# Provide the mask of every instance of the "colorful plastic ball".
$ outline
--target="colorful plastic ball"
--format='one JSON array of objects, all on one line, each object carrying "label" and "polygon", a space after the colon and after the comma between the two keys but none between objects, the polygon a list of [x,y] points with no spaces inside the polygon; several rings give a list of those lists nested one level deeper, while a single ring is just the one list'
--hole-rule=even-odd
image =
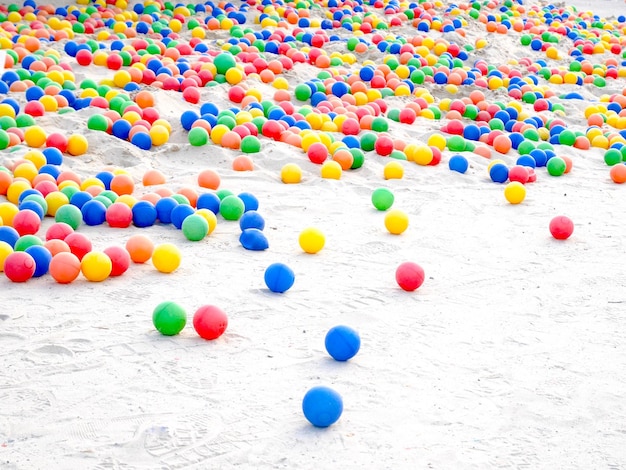
[{"label": "colorful plastic ball", "polygon": [[89,238],[85,235],[81,233],[77,232],[73,232],[65,237],[64,241],[65,241],[70,249],[71,253],[75,255],[81,261],[84,255],[92,250],[92,244]]},{"label": "colorful plastic ball", "polygon": [[139,264],[144,263],[151,259],[154,249],[154,245],[151,239],[144,235],[137,234],[130,237],[126,242],[125,246],[133,262]]},{"label": "colorful plastic ball", "polygon": [[524,166],[520,165],[515,165],[509,170],[509,174],[508,176],[510,181],[517,181],[523,184],[527,183],[529,179],[529,175],[528,168]]},{"label": "colorful plastic ball", "polygon": [[307,151],[307,155],[310,161],[317,164],[322,164],[327,160],[329,153],[327,147],[323,143],[319,142],[315,142],[309,147]]},{"label": "colorful plastic ball", "polygon": [[323,233],[318,229],[313,227],[309,227],[302,230],[299,236],[299,244],[303,251],[310,254],[314,254],[322,250],[325,244],[325,237]]},{"label": "colorful plastic ball", "polygon": [[283,293],[290,289],[293,285],[295,280],[295,275],[292,269],[282,263],[273,263],[265,270],[264,279],[266,285],[271,292],[278,293]]},{"label": "colorful plastic ball", "polygon": [[219,338],[224,333],[228,326],[228,318],[225,312],[221,309],[215,306],[209,305],[205,305],[196,310],[193,317],[193,327],[200,337],[207,340],[213,340]]},{"label": "colorful plastic ball", "polygon": [[92,251],[84,255],[81,261],[81,271],[86,279],[91,282],[102,282],[110,276],[112,269],[112,262],[110,258],[106,253],[97,251]]},{"label": "colorful plastic ball", "polygon": [[266,237],[262,231],[256,228],[248,228],[243,230],[239,238],[239,242],[246,250],[257,251],[263,251],[269,247],[269,243]]},{"label": "colorful plastic ball", "polygon": [[388,180],[391,179],[402,179],[404,175],[404,167],[400,162],[396,161],[390,161],[384,166],[383,173],[384,179]]},{"label": "colorful plastic ball", "polygon": [[117,228],[125,228],[129,227],[133,220],[133,213],[130,207],[126,204],[122,202],[115,202],[110,206],[106,209],[105,218],[110,227]]},{"label": "colorful plastic ball", "polygon": [[173,336],[179,334],[185,327],[187,320],[187,314],[183,307],[176,303],[171,301],[166,301],[157,305],[154,309],[152,319],[154,327],[164,336]]},{"label": "colorful plastic ball", "polygon": [[453,155],[449,161],[449,169],[463,174],[468,170],[469,164],[468,160],[462,155]]},{"label": "colorful plastic ball", "polygon": [[302,170],[297,164],[293,163],[288,163],[282,167],[281,172],[281,179],[283,183],[288,184],[297,184],[301,182],[302,178]]},{"label": "colorful plastic ball", "polygon": [[388,212],[385,216],[384,223],[386,228],[391,234],[398,235],[403,233],[408,227],[409,223],[409,219],[407,214],[397,208]]},{"label": "colorful plastic ball", "polygon": [[4,225],[6,226],[0,226],[0,241],[9,244],[13,248],[20,237],[19,233],[11,226]]},{"label": "colorful plastic ball", "polygon": [[39,237],[35,235],[22,235],[15,243],[13,249],[16,251],[25,251],[29,246],[43,245],[43,241]]},{"label": "colorful plastic ball", "polygon": [[13,248],[10,244],[3,241],[0,241],[0,272],[3,272],[4,268],[4,262],[9,255],[14,252]]},{"label": "colorful plastic ball", "polygon": [[380,211],[385,211],[392,207],[395,198],[393,194],[389,189],[385,188],[378,188],[373,191],[371,198],[372,203],[375,208]]},{"label": "colorful plastic ball", "polygon": [[115,277],[119,276],[125,273],[128,269],[130,265],[131,260],[130,256],[128,252],[125,248],[118,246],[111,246],[102,251],[107,255],[111,261],[112,266],[111,269],[110,276]]},{"label": "colorful plastic ball", "polygon": [[148,201],[139,201],[134,204],[131,210],[133,223],[137,227],[142,228],[152,226],[156,222],[158,213],[155,205]]},{"label": "colorful plastic ball", "polygon": [[497,163],[492,165],[489,171],[489,175],[493,182],[499,183],[503,183],[507,181],[509,177],[509,169],[505,164],[501,163]]},{"label": "colorful plastic ball", "polygon": [[227,52],[218,54],[214,59],[213,62],[218,74],[225,75],[228,70],[236,66],[236,61],[233,55]]},{"label": "colorful plastic ball", "polygon": [[13,282],[25,282],[33,277],[36,267],[36,263],[33,257],[24,251],[17,251],[8,255],[4,261],[4,271],[7,278]]},{"label": "colorful plastic ball", "polygon": [[106,214],[107,208],[104,203],[99,200],[93,199],[84,204],[80,210],[82,215],[83,220],[85,224],[91,226],[95,226],[103,224],[106,220]]},{"label": "colorful plastic ball", "polygon": [[233,195],[229,195],[222,199],[220,203],[219,211],[222,216],[225,220],[235,221],[240,219],[243,214],[245,210],[245,205],[243,201],[238,197]]},{"label": "colorful plastic ball", "polygon": [[572,234],[574,230],[574,226],[573,222],[569,217],[565,216],[556,216],[550,221],[549,228],[550,232],[555,239],[560,240],[564,240],[569,238]]},{"label": "colorful plastic ball", "polygon": [[152,254],[152,262],[154,266],[159,272],[166,273],[171,273],[177,269],[181,263],[182,255],[178,247],[171,243],[163,243],[156,246]]},{"label": "colorful plastic ball", "polygon": [[255,228],[259,230],[263,230],[265,226],[265,221],[263,217],[255,210],[250,210],[245,212],[239,220],[240,228],[242,230],[251,228]]},{"label": "colorful plastic ball", "polygon": [[48,249],[44,246],[34,245],[27,248],[25,252],[32,256],[35,261],[36,266],[32,277],[40,277],[48,273],[49,269],[49,265],[52,259],[52,255]]},{"label": "colorful plastic ball", "polygon": [[324,386],[316,386],[307,391],[302,402],[302,409],[305,417],[313,426],[324,428],[333,424],[341,417],[343,410],[343,401],[340,394],[328,387]]},{"label": "colorful plastic ball", "polygon": [[34,148],[38,148],[43,147],[46,142],[47,136],[45,132],[41,127],[37,126],[32,126],[27,128],[24,132],[24,142],[30,147]]},{"label": "colorful plastic ball", "polygon": [[551,158],[547,161],[546,167],[548,172],[551,176],[560,176],[564,174],[566,169],[566,162],[560,157],[556,156]]},{"label": "colorful plastic ball", "polygon": [[417,264],[412,262],[404,262],[397,267],[395,275],[396,277],[396,281],[401,288],[406,291],[413,291],[419,288],[424,283],[425,275],[423,268]]},{"label": "colorful plastic ball", "polygon": [[32,235],[36,234],[39,230],[41,226],[41,219],[37,213],[29,209],[21,209],[14,217],[12,223],[13,226],[19,234],[20,236],[27,235]]},{"label": "colorful plastic ball", "polygon": [[237,195],[244,203],[245,209],[245,213],[252,210],[256,211],[259,207],[259,202],[257,198],[252,194],[248,192],[243,192]]},{"label": "colorful plastic ball", "polygon": [[192,214],[184,219],[182,226],[182,231],[184,235],[188,240],[193,241],[199,241],[206,237],[208,233],[209,229],[209,225],[206,219],[200,215],[196,214]]},{"label": "colorful plastic ball", "polygon": [[65,252],[60,252],[53,256],[49,266],[49,270],[50,274],[57,283],[64,284],[68,284],[74,281],[78,276],[81,270],[81,263],[77,256],[71,253]]},{"label": "colorful plastic ball", "polygon": [[95,114],[90,116],[87,121],[87,125],[88,129],[106,132],[108,128],[109,123],[104,115],[99,114]]},{"label": "colorful plastic ball", "polygon": [[136,132],[131,136],[130,142],[137,147],[143,150],[149,150],[152,146],[152,139],[149,133],[143,132]]},{"label": "colorful plastic ball", "polygon": [[359,333],[352,328],[343,325],[339,325],[330,329],[325,336],[325,347],[329,355],[334,359],[338,361],[347,361],[357,354],[361,345],[361,341]]},{"label": "colorful plastic ball", "polygon": [[182,229],[183,224],[186,219],[187,218],[195,213],[194,209],[188,204],[180,204],[172,209],[171,216],[171,223],[178,229]]},{"label": "colorful plastic ball", "polygon": [[339,180],[341,177],[343,171],[341,165],[336,161],[332,160],[328,160],[323,162],[321,169],[321,177],[325,179],[330,179]]},{"label": "colorful plastic ball", "polygon": [[77,156],[82,155],[86,153],[88,149],[88,143],[87,139],[83,135],[77,134],[73,134],[68,137],[67,142],[67,153],[73,156]]},{"label": "colorful plastic ball", "polygon": [[509,183],[505,186],[504,193],[506,199],[509,203],[514,204],[519,204],[525,200],[526,194],[526,188],[522,183],[515,181]]},{"label": "colorful plastic ball", "polygon": [[241,141],[240,150],[245,154],[249,154],[256,153],[260,152],[261,148],[261,143],[259,139],[255,136],[251,135],[246,135]]},{"label": "colorful plastic ball", "polygon": [[193,146],[203,146],[207,144],[209,139],[209,134],[205,128],[199,127],[195,127],[190,130],[188,134],[188,142]]},{"label": "colorful plastic ball", "polygon": [[[163,224],[171,224],[171,215],[172,211],[175,207],[179,205],[179,202],[175,199],[171,197],[164,197],[158,200],[155,206],[157,213],[157,217],[159,221]],[[201,195],[198,199],[199,204],[200,200],[204,195]]]},{"label": "colorful plastic ball", "polygon": [[67,204],[58,208],[54,217],[57,223],[63,223],[69,226],[74,230],[75,230],[82,224],[83,220],[83,216],[81,210],[76,206],[72,204]]}]

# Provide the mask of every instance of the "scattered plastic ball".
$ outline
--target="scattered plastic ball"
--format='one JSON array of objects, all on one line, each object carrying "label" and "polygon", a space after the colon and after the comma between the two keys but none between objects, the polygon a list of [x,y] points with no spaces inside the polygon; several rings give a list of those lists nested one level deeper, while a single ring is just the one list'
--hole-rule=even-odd
[{"label": "scattered plastic ball", "polygon": [[74,232],[66,236],[64,240],[67,244],[73,254],[77,256],[80,261],[85,255],[92,250],[92,244],[90,240],[87,236],[82,233]]},{"label": "scattered plastic ball", "polygon": [[192,214],[185,218],[182,224],[182,231],[184,235],[188,240],[193,241],[199,241],[206,237],[208,233],[209,229],[209,225],[207,220],[200,215],[196,214]]},{"label": "scattered plastic ball", "polygon": [[550,232],[555,239],[560,240],[564,240],[569,238],[572,234],[574,230],[574,225],[572,220],[566,216],[558,216],[553,218],[550,222],[549,227]]},{"label": "scattered plastic ball", "polygon": [[110,275],[111,277],[115,277],[120,276],[126,272],[130,266],[131,258],[128,252],[125,248],[118,246],[113,246],[106,248],[103,252],[110,258],[112,265]]},{"label": "scattered plastic ball", "polygon": [[297,184],[301,182],[302,178],[302,170],[297,164],[293,163],[288,163],[282,167],[281,172],[281,179],[283,183],[288,184]]},{"label": "scattered plastic ball", "polygon": [[112,262],[109,256],[103,252],[92,251],[84,255],[81,261],[81,270],[84,276],[88,281],[95,282],[102,282],[110,276],[112,269]]},{"label": "scattered plastic ball", "polygon": [[468,160],[462,155],[453,155],[449,161],[449,169],[457,172],[463,174],[468,170],[469,164]]},{"label": "scattered plastic ball", "polygon": [[199,308],[195,313],[193,319],[193,327],[201,338],[208,340],[213,340],[219,338],[225,331],[228,325],[228,318],[225,312],[216,306],[206,305]]},{"label": "scattered plastic ball", "polygon": [[347,326],[339,325],[330,329],[325,336],[325,347],[330,356],[337,361],[347,361],[356,355],[360,348],[361,344],[360,336],[357,331]]},{"label": "scattered plastic ball", "polygon": [[505,186],[504,193],[506,199],[509,203],[514,204],[519,204],[525,200],[526,194],[526,190],[525,186],[521,183],[517,181],[514,181],[509,183]]},{"label": "scattered plastic ball", "polygon": [[151,239],[144,235],[138,234],[130,237],[127,241],[125,247],[130,256],[131,260],[135,263],[140,264],[147,262],[152,256],[154,249],[154,245]]},{"label": "scattered plastic ball", "polygon": [[293,285],[295,280],[295,275],[291,268],[282,263],[273,263],[266,270],[264,276],[265,283],[269,290],[276,293],[283,293],[290,289]]},{"label": "scattered plastic ball", "polygon": [[21,209],[14,217],[12,222],[13,228],[16,229],[20,236],[27,235],[32,235],[36,234],[39,230],[41,226],[41,220],[37,213],[29,209]]},{"label": "scattered plastic ball", "polygon": [[32,278],[35,272],[36,267],[36,263],[33,257],[24,251],[15,251],[7,256],[4,261],[4,271],[7,278],[16,283],[25,282]]},{"label": "scattered plastic ball", "polygon": [[[67,204],[58,208],[55,214],[54,218],[57,223],[63,223],[68,225],[74,230],[78,229],[83,222],[83,216],[81,210],[76,206],[72,204]],[[52,229],[52,225],[50,228]]]},{"label": "scattered plastic ball", "polygon": [[404,262],[397,267],[395,275],[396,281],[401,288],[406,291],[414,291],[420,287],[423,283],[425,278],[425,274],[423,268],[414,262]]},{"label": "scattered plastic ball", "polygon": [[165,301],[156,306],[153,312],[152,320],[155,327],[162,335],[169,336],[173,336],[179,334],[185,326],[187,321],[187,315],[185,310],[177,303],[170,301]]},{"label": "scattered plastic ball", "polygon": [[302,402],[302,410],[307,420],[314,426],[323,428],[332,425],[341,417],[343,410],[343,401],[339,393],[329,387],[323,386],[317,386],[310,389],[305,395]]},{"label": "scattered plastic ball", "polygon": [[52,258],[52,254],[45,246],[33,245],[26,249],[25,252],[32,256],[35,261],[36,265],[33,277],[40,277],[48,273],[49,269],[49,265]]},{"label": "scattered plastic ball", "polygon": [[78,276],[81,271],[81,262],[77,256],[72,253],[64,252],[60,252],[53,256],[49,266],[49,271],[51,275],[55,280],[57,282],[61,284],[67,284],[73,282]]},{"label": "scattered plastic ball", "polygon": [[389,161],[384,167],[383,173],[386,180],[393,179],[402,179],[404,175],[404,167],[400,162],[396,161]]},{"label": "scattered plastic ball", "polygon": [[238,197],[233,195],[229,195],[222,199],[220,203],[219,210],[220,213],[225,220],[235,221],[240,219],[243,214],[245,210],[245,206],[243,201]]},{"label": "scattered plastic ball", "polygon": [[178,247],[171,243],[163,243],[154,247],[154,250],[152,254],[152,263],[157,270],[163,273],[170,273],[176,270],[180,266],[182,255]]},{"label": "scattered plastic ball", "polygon": [[269,247],[269,243],[267,239],[262,230],[255,228],[248,228],[243,230],[239,238],[240,243],[245,249],[253,251],[263,251]]},{"label": "scattered plastic ball", "polygon": [[390,211],[386,214],[384,222],[386,228],[391,234],[398,235],[403,233],[408,227],[409,223],[409,219],[406,213],[398,209],[395,209]]},{"label": "scattered plastic ball", "polygon": [[317,228],[310,227],[303,229],[299,236],[299,245],[306,253],[313,254],[317,253],[324,247],[325,243],[325,237],[323,233]]},{"label": "scattered plastic ball", "polygon": [[377,210],[381,211],[385,211],[389,209],[393,204],[395,199],[393,193],[389,189],[385,188],[378,188],[373,191],[371,198],[372,203]]}]

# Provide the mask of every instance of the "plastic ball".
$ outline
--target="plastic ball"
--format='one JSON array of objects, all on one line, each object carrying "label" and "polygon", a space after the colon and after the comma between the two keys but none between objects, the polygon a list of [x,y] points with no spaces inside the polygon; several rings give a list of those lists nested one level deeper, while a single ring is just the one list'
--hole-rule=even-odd
[{"label": "plastic ball", "polygon": [[205,305],[196,310],[193,317],[193,327],[200,337],[207,340],[213,340],[219,338],[224,332],[228,326],[228,318],[225,312],[216,306],[209,305]]},{"label": "plastic ball", "polygon": [[504,190],[504,194],[507,201],[512,204],[519,204],[525,200],[526,194],[526,188],[521,182],[514,181],[507,184]]},{"label": "plastic ball", "polygon": [[51,252],[44,246],[34,245],[27,248],[25,252],[32,256],[35,261],[36,266],[32,277],[40,277],[48,273],[49,269],[49,265],[51,261],[52,257]]},{"label": "plastic ball", "polygon": [[25,282],[33,277],[36,267],[36,263],[33,257],[24,251],[17,251],[8,255],[4,261],[4,271],[6,276],[13,282]]},{"label": "plastic ball", "polygon": [[384,167],[384,177],[386,180],[393,179],[402,179],[404,175],[404,167],[400,162],[396,161],[392,161],[387,163]]},{"label": "plastic ball", "polygon": [[409,223],[409,219],[406,213],[398,209],[396,209],[388,212],[385,217],[384,222],[386,228],[391,234],[398,235],[403,233],[408,227]]},{"label": "plastic ball", "polygon": [[82,155],[86,153],[88,149],[88,142],[86,138],[82,135],[78,134],[73,134],[68,137],[67,142],[67,153],[73,156],[77,156]]},{"label": "plastic ball", "polygon": [[156,306],[153,312],[152,320],[155,327],[162,335],[169,336],[173,336],[179,334],[185,326],[187,321],[187,314],[183,307],[176,303],[171,301],[165,301]]},{"label": "plastic ball", "polygon": [[71,253],[78,257],[80,261],[86,253],[91,252],[92,244],[89,238],[85,235],[77,232],[73,232],[65,237],[64,241],[65,241],[70,249]]},{"label": "plastic ball", "polygon": [[566,169],[566,162],[560,157],[556,156],[549,159],[546,166],[548,173],[552,176],[560,176],[564,174]]},{"label": "plastic ball", "polygon": [[42,246],[43,242],[40,238],[35,235],[24,235],[19,237],[15,244],[13,248],[16,251],[25,251],[29,247],[38,245]]},{"label": "plastic ball", "polygon": [[151,226],[156,222],[158,214],[155,205],[148,201],[139,201],[131,208],[133,224],[137,227],[143,228]]},{"label": "plastic ball", "polygon": [[117,228],[125,228],[129,227],[133,220],[133,213],[131,208],[127,204],[120,202],[116,202],[109,206],[106,210],[105,216],[106,220],[110,227]]},{"label": "plastic ball", "polygon": [[53,256],[49,266],[49,271],[51,275],[55,280],[57,282],[61,284],[67,284],[73,282],[78,276],[81,270],[81,263],[78,257],[71,253],[65,252],[60,252]]},{"label": "plastic ball", "polygon": [[238,197],[233,195],[229,195],[222,199],[220,203],[219,210],[220,213],[225,220],[229,220],[234,221],[239,220],[243,214],[245,210],[245,205],[243,201]]},{"label": "plastic ball", "polygon": [[295,280],[295,275],[291,268],[282,263],[273,263],[265,271],[264,277],[265,283],[269,290],[276,293],[283,293],[290,289],[293,285]]},{"label": "plastic ball", "polygon": [[393,193],[389,189],[385,188],[378,188],[373,191],[371,198],[372,203],[375,208],[380,211],[385,211],[389,209],[393,204],[395,199]]},{"label": "plastic ball", "polygon": [[27,209],[22,209],[14,216],[12,224],[14,229],[16,229],[20,236],[27,235],[32,235],[36,234],[39,230],[41,226],[41,220],[37,213],[31,210]]},{"label": "plastic ball", "polygon": [[328,160],[323,163],[321,169],[321,177],[325,179],[332,179],[339,180],[342,175],[342,169],[341,165],[337,162],[333,160]]},{"label": "plastic ball", "polygon": [[0,272],[3,272],[4,268],[4,262],[9,255],[14,252],[13,248],[10,244],[3,241],[0,241]]},{"label": "plastic ball", "polygon": [[130,237],[126,242],[125,247],[130,256],[131,260],[135,263],[140,264],[144,263],[152,257],[154,249],[154,244],[146,235],[137,234]]},{"label": "plastic ball", "polygon": [[74,232],[74,229],[69,224],[62,222],[58,222],[51,225],[47,230],[45,236],[46,240],[57,239],[63,240],[70,234]]},{"label": "plastic ball", "polygon": [[260,230],[263,230],[265,226],[265,221],[263,217],[255,210],[252,210],[245,212],[239,220],[240,228],[242,230],[253,228]]},{"label": "plastic ball", "polygon": [[55,216],[55,221],[58,223],[63,223],[69,226],[74,230],[78,229],[83,222],[83,216],[81,210],[76,206],[71,204],[67,204],[62,206],[56,211]]},{"label": "plastic ball", "polygon": [[239,242],[245,249],[253,251],[262,251],[268,248],[269,246],[268,240],[262,231],[256,228],[248,228],[243,230],[239,238]]},{"label": "plastic ball", "polygon": [[469,164],[468,160],[462,155],[453,155],[449,161],[449,169],[457,172],[463,174],[468,170]]},{"label": "plastic ball", "polygon": [[184,235],[188,240],[193,241],[199,241],[206,237],[208,233],[209,229],[209,225],[206,219],[200,215],[192,214],[185,218],[182,224],[182,231]]},{"label": "plastic ball", "polygon": [[128,252],[125,248],[118,246],[112,246],[105,249],[103,253],[107,255],[111,262],[111,269],[110,276],[113,277],[119,276],[125,273],[128,269],[130,265],[131,260],[130,256]]},{"label": "plastic ball", "polygon": [[302,170],[297,164],[293,163],[288,163],[282,167],[281,172],[281,179],[283,183],[288,184],[297,184],[301,182],[302,178]]},{"label": "plastic ball", "polygon": [[173,208],[171,214],[171,222],[177,229],[181,229],[184,222],[187,218],[195,213],[194,209],[188,204],[182,203]]},{"label": "plastic ball", "polygon": [[404,262],[397,267],[395,275],[396,277],[396,281],[401,288],[406,291],[413,291],[419,288],[424,283],[425,275],[423,268],[417,264],[412,262]]},{"label": "plastic ball", "polygon": [[328,387],[324,386],[317,386],[310,389],[305,395],[302,402],[302,409],[306,418],[313,426],[320,427],[327,427],[333,424],[340,418],[343,411],[343,401],[340,394]]},{"label": "plastic ball", "polygon": [[91,226],[95,226],[103,224],[106,220],[106,216],[107,208],[104,203],[97,199],[93,199],[88,201],[82,206],[81,211],[83,219],[86,225]]},{"label": "plastic ball", "polygon": [[325,237],[323,233],[317,228],[309,227],[302,230],[299,236],[299,244],[303,251],[310,254],[314,254],[320,251],[324,247],[325,243]]},{"label": "plastic ball", "polygon": [[180,266],[182,255],[178,247],[171,243],[163,243],[154,247],[154,250],[152,254],[152,262],[154,266],[159,272],[166,273],[170,273],[176,270]]},{"label": "plastic ball", "polygon": [[86,279],[91,282],[102,282],[110,276],[112,269],[112,262],[109,256],[105,252],[92,251],[84,255],[81,261],[81,271]]},{"label": "plastic ball", "polygon": [[502,183],[506,182],[509,177],[509,169],[505,164],[501,163],[493,164],[489,170],[489,174],[492,181],[498,183]]},{"label": "plastic ball", "polygon": [[347,326],[339,325],[330,329],[325,336],[325,347],[329,355],[334,359],[338,361],[347,361],[356,355],[360,349],[361,343],[360,336],[357,331]]},{"label": "plastic ball", "polygon": [[550,222],[549,227],[550,232],[555,239],[560,240],[564,240],[569,238],[572,234],[574,230],[574,226],[573,221],[569,218],[565,216],[558,216],[553,218]]}]

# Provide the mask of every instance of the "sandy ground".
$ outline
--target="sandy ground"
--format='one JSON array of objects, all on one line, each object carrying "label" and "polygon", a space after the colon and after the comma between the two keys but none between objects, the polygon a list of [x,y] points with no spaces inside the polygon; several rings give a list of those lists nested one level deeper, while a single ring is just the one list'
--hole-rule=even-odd
[{"label": "sandy ground", "polygon": [[[257,196],[270,248],[263,252],[245,251],[238,242],[239,224],[219,219],[216,231],[200,242],[190,242],[172,226],[120,229],[81,226],[98,250],[123,243],[134,233],[144,233],[156,242],[173,242],[184,252],[180,269],[166,276],[149,264],[133,265],[125,275],[94,284],[81,278],[69,285],[57,285],[49,275],[17,285],[0,276],[0,466],[7,469],[344,468],[530,468],[626,468],[625,431],[626,343],[623,243],[624,188],[611,182],[599,148],[584,152],[560,145],[558,151],[574,160],[573,172],[556,178],[537,168],[537,182],[527,185],[527,199],[516,207],[504,200],[503,187],[488,179],[486,158],[467,152],[471,167],[465,175],[449,171],[447,150],[440,166],[422,167],[406,161],[404,179],[384,181],[383,168],[388,159],[371,154],[361,170],[346,172],[340,181],[320,179],[319,168],[294,149],[265,139],[253,172],[232,171],[234,152],[215,146],[191,148],[176,118],[188,106],[174,92],[158,92],[156,105],[176,127],[169,144],[149,152],[85,127],[91,109],[64,116],[49,115],[39,121],[46,129],[79,130],[88,137],[91,152],[63,163],[86,178],[106,168],[126,168],[138,181],[148,168],[158,168],[167,175],[169,188],[195,187],[198,171],[213,167],[223,179],[220,187]],[[202,341],[189,323],[179,336],[163,337],[153,328],[151,318],[154,307],[165,299],[182,304],[190,315],[203,304],[217,305],[229,314],[229,330],[215,342]],[[314,385],[329,385],[342,395],[345,409],[338,423],[327,429],[313,428],[300,411],[303,394]],[[361,333],[362,350],[349,362],[334,362],[323,348],[327,329],[339,324],[349,325]],[[397,197],[394,206],[410,215],[410,228],[399,237],[389,234],[369,198],[376,187],[389,187]],[[286,262],[297,274],[293,288],[283,295],[271,293],[262,282],[265,268],[273,262]],[[415,261],[425,269],[427,280],[417,292],[406,293],[395,284],[394,271],[402,261]],[[393,135],[422,142],[442,124],[419,117],[413,127],[393,123]],[[298,233],[310,225],[326,233],[326,247],[317,255],[304,254],[298,244]],[[562,243],[551,238],[547,225],[555,215],[567,215],[575,222],[574,236]],[[281,166],[296,161],[305,173],[301,185],[283,185],[279,178]],[[564,101],[567,122],[579,130],[584,103]],[[203,92],[203,99],[225,104],[226,86]],[[621,91],[626,85],[621,78],[602,91],[587,87],[590,96]],[[493,59],[505,57],[510,36],[490,48]],[[586,6],[626,10],[620,1],[579,3]],[[293,86],[312,72],[303,68],[288,77]],[[497,156],[512,165],[516,154]],[[137,197],[149,191],[138,184]],[[46,218],[41,235],[54,220]],[[15,153],[0,156],[8,163]]]}]

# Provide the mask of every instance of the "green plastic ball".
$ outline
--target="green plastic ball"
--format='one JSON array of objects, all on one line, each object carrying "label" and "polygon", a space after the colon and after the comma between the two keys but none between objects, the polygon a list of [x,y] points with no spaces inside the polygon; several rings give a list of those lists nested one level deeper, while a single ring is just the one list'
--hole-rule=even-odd
[{"label": "green plastic ball", "polygon": [[192,214],[185,218],[182,224],[182,231],[185,237],[190,241],[199,241],[203,239],[207,235],[209,230],[209,226],[207,220],[200,215],[196,214]]},{"label": "green plastic ball", "polygon": [[219,210],[220,213],[225,220],[235,221],[239,219],[243,214],[245,210],[245,206],[243,201],[238,197],[234,195],[230,195],[222,199],[220,203]]},{"label": "green plastic ball", "polygon": [[171,336],[179,334],[186,325],[187,315],[184,309],[176,303],[171,301],[166,301],[161,303],[154,309],[152,318],[154,326],[162,335]]},{"label": "green plastic ball", "polygon": [[395,198],[393,194],[389,189],[385,188],[378,188],[373,191],[371,198],[372,203],[377,210],[381,211],[385,211],[389,209],[393,205]]},{"label": "green plastic ball", "polygon": [[566,162],[560,157],[556,156],[549,159],[546,166],[548,173],[552,176],[560,176],[564,174],[566,169]]},{"label": "green plastic ball", "polygon": [[71,204],[66,204],[58,208],[55,214],[55,221],[65,223],[71,226],[75,231],[82,224],[83,220],[82,214],[80,209],[76,206]]}]

